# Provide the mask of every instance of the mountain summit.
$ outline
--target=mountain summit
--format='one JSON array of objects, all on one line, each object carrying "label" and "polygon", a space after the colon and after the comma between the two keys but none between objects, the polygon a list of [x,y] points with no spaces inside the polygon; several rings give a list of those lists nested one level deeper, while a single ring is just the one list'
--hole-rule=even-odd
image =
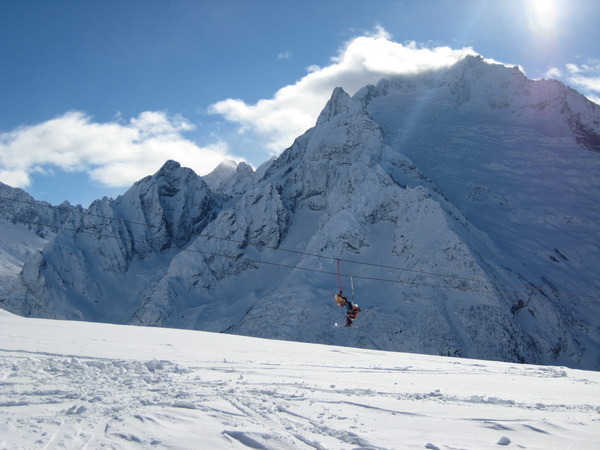
[{"label": "mountain summit", "polygon": [[[278,157],[255,172],[245,164],[226,164],[204,179],[173,162],[133,186],[122,198],[98,200],[87,211],[71,216],[37,253],[23,257],[23,270],[0,305],[16,313],[37,316],[199,329],[273,338],[391,350],[600,369],[600,284],[595,273],[600,262],[600,107],[555,80],[528,80],[518,69],[487,63],[478,57],[468,57],[448,69],[395,78],[364,87],[352,97],[337,87],[315,124]],[[333,327],[344,315],[333,301],[333,293],[341,288],[365,309],[352,331]]]}]

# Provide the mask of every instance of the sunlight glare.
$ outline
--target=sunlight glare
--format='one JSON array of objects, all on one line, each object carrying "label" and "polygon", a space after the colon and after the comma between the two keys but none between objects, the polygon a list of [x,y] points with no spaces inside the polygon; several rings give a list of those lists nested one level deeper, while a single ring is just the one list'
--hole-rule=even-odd
[{"label": "sunlight glare", "polygon": [[545,34],[554,32],[558,23],[560,16],[560,0],[528,0],[528,17],[530,29],[535,33],[540,34]]}]

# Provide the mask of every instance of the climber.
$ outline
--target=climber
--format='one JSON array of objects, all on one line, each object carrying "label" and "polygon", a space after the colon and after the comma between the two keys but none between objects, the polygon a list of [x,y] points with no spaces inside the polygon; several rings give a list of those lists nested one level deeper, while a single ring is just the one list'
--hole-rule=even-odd
[{"label": "climber", "polygon": [[361,312],[361,310],[358,305],[359,304],[350,304],[350,302],[346,302],[352,306],[347,306],[347,310],[348,310],[346,317],[346,323],[345,327],[352,327],[353,320],[355,320],[360,312]]},{"label": "climber", "polygon": [[335,300],[339,307],[343,307],[347,305],[347,299],[343,294],[343,292],[340,288],[340,291],[336,292],[335,296]]},{"label": "climber", "polygon": [[361,311],[357,304],[354,304],[347,299],[343,294],[343,291],[340,289],[335,295],[335,300],[339,307],[346,307],[346,327],[352,327],[352,321],[356,319],[360,311]]}]

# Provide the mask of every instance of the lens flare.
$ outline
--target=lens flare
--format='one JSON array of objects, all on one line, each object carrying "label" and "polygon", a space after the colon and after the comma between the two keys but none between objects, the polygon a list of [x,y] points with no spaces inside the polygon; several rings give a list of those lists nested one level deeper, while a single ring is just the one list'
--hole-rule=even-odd
[{"label": "lens flare", "polygon": [[527,5],[529,26],[531,30],[537,34],[546,34],[555,32],[558,25],[561,14],[561,4],[560,0],[528,0]]}]

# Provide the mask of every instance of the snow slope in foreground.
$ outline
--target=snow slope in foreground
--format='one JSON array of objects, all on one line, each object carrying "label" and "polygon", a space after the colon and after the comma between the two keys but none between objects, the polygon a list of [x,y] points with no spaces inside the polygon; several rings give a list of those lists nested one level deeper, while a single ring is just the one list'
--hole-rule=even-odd
[{"label": "snow slope in foreground", "polygon": [[[269,340],[195,331],[21,318],[0,310],[0,448],[233,448],[431,448],[497,448],[504,445],[515,448],[600,448],[600,373],[560,368],[438,357]],[[352,333],[356,330],[340,328],[339,333]]]}]

